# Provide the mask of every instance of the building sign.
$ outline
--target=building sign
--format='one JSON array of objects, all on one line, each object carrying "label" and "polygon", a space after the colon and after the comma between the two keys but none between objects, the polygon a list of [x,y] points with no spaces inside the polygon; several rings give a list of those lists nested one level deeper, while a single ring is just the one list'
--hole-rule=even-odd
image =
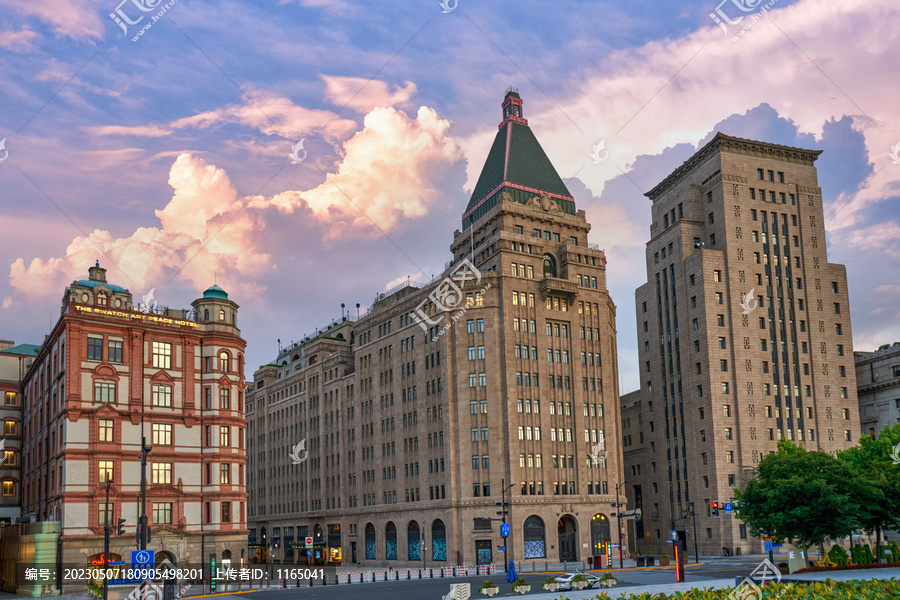
[{"label": "building sign", "polygon": [[78,312],[96,314],[135,321],[141,321],[149,323],[180,326],[197,327],[197,323],[188,320],[180,319],[176,319],[152,313],[130,312],[121,311],[89,306],[76,305],[75,307]]}]

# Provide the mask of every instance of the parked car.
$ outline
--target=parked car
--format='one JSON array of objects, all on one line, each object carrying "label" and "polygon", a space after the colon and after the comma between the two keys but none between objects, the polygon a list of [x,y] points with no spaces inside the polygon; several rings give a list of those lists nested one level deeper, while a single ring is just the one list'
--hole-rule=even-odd
[{"label": "parked car", "polygon": [[591,589],[599,585],[599,578],[590,573],[574,572],[569,572],[555,578],[555,580],[559,585],[559,590],[572,590],[572,579],[577,575],[583,576],[586,581],[585,589]]}]

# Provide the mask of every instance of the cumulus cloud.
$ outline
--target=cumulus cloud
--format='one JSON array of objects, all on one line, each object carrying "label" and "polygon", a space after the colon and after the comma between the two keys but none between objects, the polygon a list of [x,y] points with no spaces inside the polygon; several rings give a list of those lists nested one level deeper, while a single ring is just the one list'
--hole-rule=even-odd
[{"label": "cumulus cloud", "polygon": [[305,191],[289,190],[273,195],[240,197],[225,170],[187,152],[178,156],[170,169],[168,182],[174,193],[165,207],[155,212],[161,226],[139,228],[129,237],[117,237],[102,229],[74,239],[63,258],[34,259],[28,264],[20,257],[10,267],[10,282],[16,290],[31,295],[57,292],[72,274],[80,272],[102,253],[136,289],[144,289],[174,277],[192,282],[197,288],[208,283],[212,271],[226,274],[220,278],[236,291],[255,295],[264,286],[259,282],[266,269],[274,266],[266,249],[264,232],[272,219],[281,221],[287,213],[312,221],[327,239],[380,235],[402,226],[408,220],[421,219],[442,196],[441,187],[456,162],[462,159],[461,150],[447,134],[451,124],[439,118],[433,109],[421,107],[414,118],[392,108],[377,108],[364,118],[364,128],[344,143],[341,160],[334,171],[326,174],[324,183]]},{"label": "cumulus cloud", "polygon": [[416,85],[409,81],[405,81],[405,86],[391,85],[386,82],[355,77],[323,76],[322,77],[326,85],[326,98],[334,104],[341,107],[345,106],[358,112],[364,114],[376,107],[391,107],[406,108],[417,91]]}]

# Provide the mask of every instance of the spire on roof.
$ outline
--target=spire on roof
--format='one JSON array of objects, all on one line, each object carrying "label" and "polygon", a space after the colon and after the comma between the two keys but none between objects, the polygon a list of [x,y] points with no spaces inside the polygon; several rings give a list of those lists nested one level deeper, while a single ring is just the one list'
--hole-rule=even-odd
[{"label": "spire on roof", "polygon": [[502,104],[504,118],[487,157],[463,217],[463,229],[467,228],[495,205],[503,192],[508,193],[514,201],[524,204],[532,197],[546,195],[553,199],[568,214],[576,214],[574,199],[536,138],[523,115],[523,102],[516,88],[508,88]]}]

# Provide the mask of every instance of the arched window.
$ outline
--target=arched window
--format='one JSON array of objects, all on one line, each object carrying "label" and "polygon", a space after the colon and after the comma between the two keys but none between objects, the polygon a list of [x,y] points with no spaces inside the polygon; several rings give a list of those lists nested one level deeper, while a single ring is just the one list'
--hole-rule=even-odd
[{"label": "arched window", "polygon": [[415,521],[411,521],[408,526],[407,530],[408,550],[408,561],[416,561],[421,560],[421,545],[419,524]]},{"label": "arched window", "polygon": [[432,525],[431,539],[432,541],[432,561],[446,561],[447,559],[446,534],[445,527],[441,520],[436,520]]},{"label": "arched window", "polygon": [[541,518],[537,516],[530,516],[525,520],[523,528],[524,552],[525,559],[546,558],[545,527]]},{"label": "arched window", "polygon": [[365,529],[365,556],[367,560],[372,560],[376,558],[376,537],[374,525],[368,522]]},{"label": "arched window", "polygon": [[549,254],[545,254],[543,258],[543,271],[544,277],[557,277],[556,261],[554,257]]},{"label": "arched window", "polygon": [[224,309],[220,309],[219,312],[219,320],[221,321],[225,321],[225,313]]},{"label": "arched window", "polygon": [[611,541],[610,530],[610,523],[609,518],[602,514],[595,514],[591,520],[591,541],[594,555],[599,555],[604,549],[606,543]]},{"label": "arched window", "polygon": [[219,355],[219,370],[222,372],[229,372],[229,356],[227,352],[223,351]]},{"label": "arched window", "polygon": [[385,556],[386,560],[397,560],[398,556],[397,539],[397,530],[393,522],[388,522],[386,526],[385,533],[386,537],[385,542],[386,543],[385,550],[386,551]]},{"label": "arched window", "polygon": [[205,321],[209,321],[210,317],[209,309],[205,309],[204,312],[204,319]]}]

